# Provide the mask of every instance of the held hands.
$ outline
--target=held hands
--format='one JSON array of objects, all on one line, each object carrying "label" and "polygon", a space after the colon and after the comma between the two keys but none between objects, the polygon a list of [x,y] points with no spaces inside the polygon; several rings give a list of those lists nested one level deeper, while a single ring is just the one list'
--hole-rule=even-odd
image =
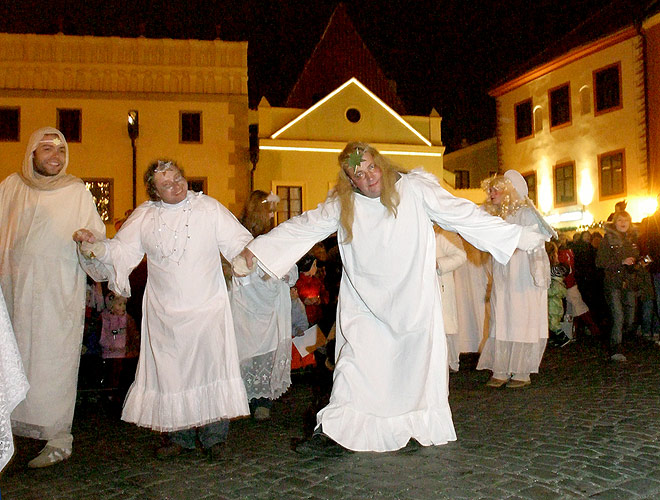
[{"label": "held hands", "polygon": [[91,259],[100,258],[104,256],[106,252],[105,246],[102,242],[98,242],[92,232],[86,229],[80,229],[73,234],[73,240],[77,242],[81,254],[87,259]]},{"label": "held hands", "polygon": [[248,249],[244,248],[242,252],[232,259],[232,270],[234,274],[238,277],[243,277],[248,275],[252,273],[256,268],[256,260],[253,253]]},{"label": "held hands", "polygon": [[520,237],[517,248],[526,252],[530,252],[537,248],[544,246],[544,242],[550,240],[550,237],[543,234],[528,226],[522,226]]}]

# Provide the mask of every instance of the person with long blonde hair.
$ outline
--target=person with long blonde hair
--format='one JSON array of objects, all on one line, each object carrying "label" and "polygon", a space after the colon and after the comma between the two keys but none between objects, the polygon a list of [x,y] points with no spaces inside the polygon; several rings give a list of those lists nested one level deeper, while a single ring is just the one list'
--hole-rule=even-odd
[{"label": "person with long blonde hair", "polygon": [[272,231],[253,240],[233,262],[235,274],[247,274],[256,263],[274,276],[281,276],[317,242],[336,232],[343,265],[337,311],[334,383],[329,404],[318,413],[315,434],[296,448],[298,453],[332,455],[348,450],[385,452],[404,448],[412,438],[425,446],[445,444],[456,439],[448,399],[447,342],[445,336],[439,286],[436,277],[436,252],[433,223],[459,233],[478,248],[492,252],[497,260],[506,262],[517,246],[532,248],[542,243],[542,236],[509,224],[482,211],[472,202],[455,197],[442,188],[434,176],[419,169],[408,172],[392,163],[372,146],[361,142],[347,144],[339,157],[339,175],[336,187],[324,203],[275,227]]}]

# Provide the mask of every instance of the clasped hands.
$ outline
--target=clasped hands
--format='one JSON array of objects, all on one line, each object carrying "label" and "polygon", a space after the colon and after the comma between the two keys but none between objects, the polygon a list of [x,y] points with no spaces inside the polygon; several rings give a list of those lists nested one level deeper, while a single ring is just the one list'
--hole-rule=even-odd
[{"label": "clasped hands", "polygon": [[73,240],[77,243],[81,253],[86,259],[93,259],[103,257],[106,251],[105,245],[101,242],[97,240],[95,235],[88,229],[82,228],[73,233]]},{"label": "clasped hands", "polygon": [[235,257],[231,260],[233,274],[239,277],[243,277],[248,275],[255,271],[256,267],[256,259],[253,253],[246,247]]}]

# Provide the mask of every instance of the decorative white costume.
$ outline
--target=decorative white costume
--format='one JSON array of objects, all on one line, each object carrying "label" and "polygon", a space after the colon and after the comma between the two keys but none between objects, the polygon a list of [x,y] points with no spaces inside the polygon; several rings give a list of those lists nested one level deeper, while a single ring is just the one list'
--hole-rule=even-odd
[{"label": "decorative white costume", "polygon": [[256,272],[241,278],[234,277],[230,297],[242,377],[245,384],[248,399],[261,398],[276,399],[286,391],[291,383],[291,308],[290,287],[295,285],[298,277],[297,267],[294,266],[282,280],[270,278],[259,268]]},{"label": "decorative white costume", "polygon": [[506,262],[518,243],[522,229],[486,214],[471,202],[454,197],[441,187],[433,176],[420,170],[399,177],[396,187],[400,195],[397,216],[393,217],[377,198],[373,199],[356,193],[353,197],[355,205],[352,242],[342,243],[346,234],[340,224],[340,203],[332,197],[315,209],[282,223],[267,234],[257,238],[247,246],[272,274],[280,277],[317,242],[337,231],[341,257],[344,265],[339,295],[336,328],[337,361],[330,404],[319,412],[317,420],[324,433],[344,447],[358,451],[388,451],[403,448],[412,437],[424,445],[443,444],[456,438],[448,402],[447,354],[438,282],[435,277],[435,243],[432,222],[459,232],[476,246],[493,252],[498,260]]},{"label": "decorative white costume", "polygon": [[454,272],[466,262],[467,258],[460,235],[436,228],[436,271],[441,293],[443,316],[448,348],[448,365],[453,371],[458,371],[460,350],[457,306],[455,286]]},{"label": "decorative white costume", "polygon": [[173,431],[202,426],[220,420],[249,414],[245,388],[241,379],[232,317],[221,265],[221,254],[230,261],[253,237],[224,206],[206,195],[189,191],[185,200],[177,204],[148,201],[139,206],[130,216],[113,239],[104,241],[107,251],[99,260],[108,266],[105,276],[89,271],[95,279],[109,278],[109,288],[125,297],[130,295],[129,273],[147,254],[148,276],[143,303],[141,347],[136,378],[127,395],[122,415],[123,420],[159,431]]},{"label": "decorative white costume", "polygon": [[75,406],[78,370],[83,333],[86,286],[86,277],[78,262],[72,234],[80,227],[87,227],[98,237],[105,237],[105,227],[98,214],[91,195],[81,180],[65,173],[68,162],[68,147],[63,169],[54,177],[41,176],[33,171],[32,156],[45,134],[56,134],[65,145],[64,136],[56,129],[44,128],[35,132],[29,140],[21,175],[11,174],[0,185],[0,281],[30,387],[27,397],[11,414],[13,432],[18,435],[47,440],[70,452],[72,439],[70,432]]},{"label": "decorative white costume", "polygon": [[29,388],[9,317],[1,290],[0,291],[0,472],[6,466],[13,454],[14,448],[10,416],[15,407],[24,399]]}]

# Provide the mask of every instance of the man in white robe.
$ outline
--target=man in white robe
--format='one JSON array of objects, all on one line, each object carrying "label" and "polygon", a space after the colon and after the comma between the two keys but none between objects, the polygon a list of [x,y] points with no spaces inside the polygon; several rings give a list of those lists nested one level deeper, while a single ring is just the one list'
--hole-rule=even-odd
[{"label": "man in white robe", "polygon": [[0,281],[30,387],[27,397],[12,413],[12,427],[15,434],[48,441],[38,457],[28,463],[31,468],[46,467],[65,460],[71,455],[73,438],[71,431],[76,395],[78,370],[84,325],[85,274],[78,264],[76,246],[71,237],[72,233],[81,226],[87,227],[99,237],[105,236],[105,227],[99,216],[90,193],[80,179],[66,173],[69,157],[67,144],[62,133],[54,128],[42,128],[33,133],[28,144],[21,171],[8,176],[0,185]]},{"label": "man in white robe", "polygon": [[180,168],[173,161],[157,160],[150,165],[145,174],[145,182],[150,199],[135,209],[112,240],[98,241],[83,228],[73,237],[81,243],[82,254],[91,257],[87,270],[95,280],[109,279],[109,288],[120,295],[130,296],[129,275],[146,253],[148,270],[143,306],[141,346],[136,376],[124,403],[122,419],[158,431],[170,433],[170,443],[156,450],[158,458],[166,458],[194,450],[197,437],[211,459],[220,457],[228,429],[228,419],[249,414],[246,391],[241,377],[232,317],[221,261],[221,253],[230,261],[253,237],[225,207],[209,196],[187,190],[187,182]]},{"label": "man in white robe", "polygon": [[339,445],[350,450],[386,452],[403,448],[412,437],[423,445],[440,445],[456,439],[448,401],[447,345],[444,330],[439,286],[436,277],[436,255],[433,222],[446,229],[457,231],[474,245],[493,253],[496,259],[506,262],[517,246],[532,248],[542,243],[542,237],[484,213],[473,203],[453,196],[441,187],[435,177],[420,170],[406,173],[395,168],[371,146],[363,143],[350,143],[339,156],[340,174],[334,193],[316,209],[289,220],[251,242],[234,262],[237,275],[249,272],[255,255],[260,266],[279,277],[317,242],[337,231],[341,257],[344,265],[339,294],[336,328],[336,346],[337,360],[330,403],[317,414],[317,429],[312,439],[299,445],[297,450],[304,453],[333,454]]}]

